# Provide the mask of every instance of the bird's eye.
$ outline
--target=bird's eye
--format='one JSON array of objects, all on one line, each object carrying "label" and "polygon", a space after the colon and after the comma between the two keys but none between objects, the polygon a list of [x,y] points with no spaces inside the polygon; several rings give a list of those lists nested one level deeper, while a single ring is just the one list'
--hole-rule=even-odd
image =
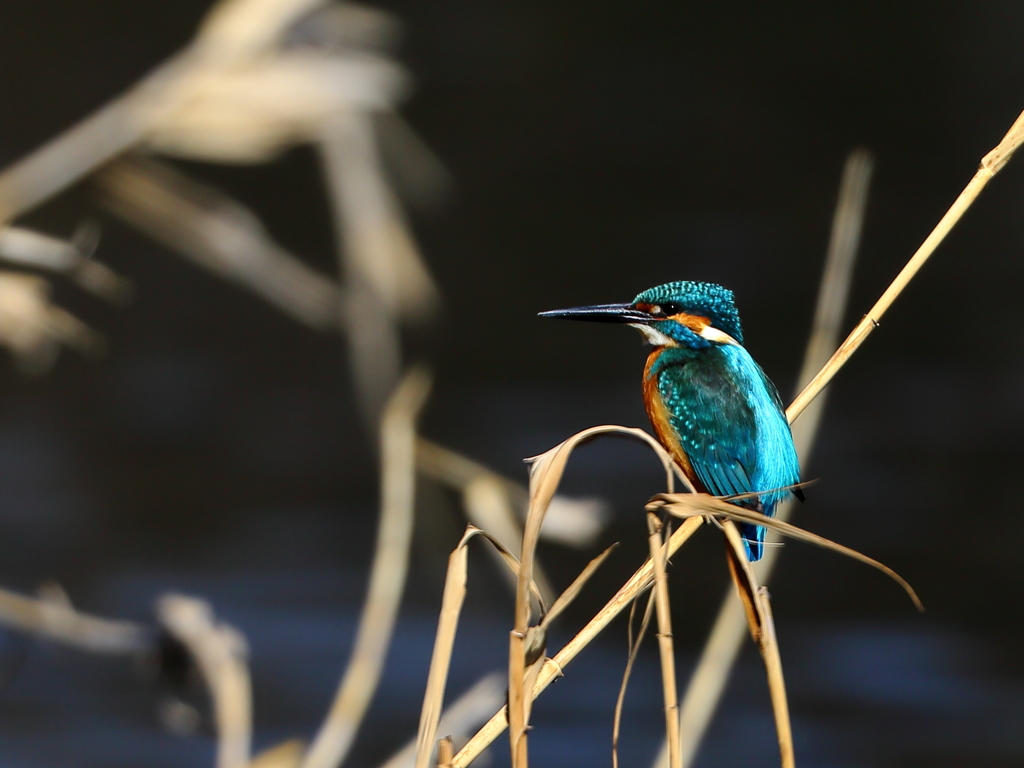
[{"label": "bird's eye", "polygon": [[658,310],[657,314],[667,317],[680,314],[684,311],[682,305],[676,302],[666,302],[657,306],[656,309]]}]

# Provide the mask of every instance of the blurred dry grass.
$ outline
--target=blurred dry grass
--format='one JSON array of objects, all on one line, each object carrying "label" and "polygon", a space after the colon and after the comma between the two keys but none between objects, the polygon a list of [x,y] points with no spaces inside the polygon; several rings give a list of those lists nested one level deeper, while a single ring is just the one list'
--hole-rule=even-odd
[{"label": "blurred dry grass", "polygon": [[[783,766],[795,764],[781,661],[765,581],[773,556],[754,569],[745,559],[733,521],[752,521],[880,567],[917,599],[907,583],[878,562],[784,522],[768,519],[700,493],[674,494],[674,481],[685,479],[661,446],[642,430],[602,425],[579,433],[532,461],[528,491],[464,457],[417,437],[416,420],[429,392],[429,375],[406,360],[400,329],[429,321],[440,297],[416,245],[382,156],[388,146],[406,182],[423,193],[442,183],[437,161],[395,113],[409,79],[387,50],[396,20],[366,7],[320,0],[223,0],[212,9],[190,45],[112,102],[0,174],[0,259],[50,273],[118,302],[129,296],[130,283],[92,258],[97,235],[86,226],[71,241],[12,225],[17,218],[82,179],[93,181],[106,210],[203,268],[246,289],[313,330],[344,333],[360,412],[380,438],[381,512],[369,586],[352,655],[322,726],[308,749],[289,741],[252,759],[252,698],[243,636],[220,622],[204,600],[164,594],[156,600],[157,622],[189,650],[215,705],[219,768],[248,765],[329,768],[343,764],[379,683],[408,572],[417,470],[459,490],[472,524],[451,556],[417,741],[394,756],[387,766],[467,766],[508,727],[513,767],[526,768],[533,701],[612,620],[652,586],[660,652],[667,739],[666,762],[673,768],[689,764],[718,700],[745,625],[764,656]],[[547,517],[558,514],[557,490],[572,451],[582,443],[608,433],[643,440],[666,469],[666,491],[648,506],[649,558],[572,640],[548,658],[546,632],[611,551],[595,557],[558,597],[538,564],[536,551]],[[871,164],[862,154],[850,159],[803,374],[810,381],[786,412],[791,422],[808,409],[990,180],[1024,140],[1022,114],[883,296],[827,362],[843,312]],[[318,149],[336,226],[338,277],[323,276],[274,241],[254,211],[153,156],[160,155],[219,163],[264,163],[298,143]],[[499,559],[514,575],[515,610],[509,642],[508,701],[472,736],[469,732],[500,702],[500,687],[490,675],[444,712],[444,694],[468,577],[467,542],[478,536],[492,540]],[[705,521],[723,530],[738,602],[729,597],[681,709],[677,692],[667,564]],[[53,364],[60,343],[93,353],[103,349],[100,336],[51,302],[47,277],[0,271],[0,338],[26,372],[40,373]],[[153,651],[157,635],[151,628],[86,616],[62,602],[0,592],[0,623],[97,653],[139,654]],[[576,506],[583,544],[600,528],[598,508]],[[800,433],[802,454],[809,452],[814,425]],[[667,524],[673,515],[686,518],[674,533]],[[467,742],[457,751],[445,731]]]}]

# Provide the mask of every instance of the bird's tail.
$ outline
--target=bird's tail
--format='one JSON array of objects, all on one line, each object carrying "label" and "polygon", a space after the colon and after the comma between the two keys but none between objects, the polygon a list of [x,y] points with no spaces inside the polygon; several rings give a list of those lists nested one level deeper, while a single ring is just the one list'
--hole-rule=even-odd
[{"label": "bird's tail", "polygon": [[741,523],[739,526],[739,531],[746,548],[749,561],[755,562],[761,559],[763,553],[766,530],[765,526],[759,526],[749,523]]}]

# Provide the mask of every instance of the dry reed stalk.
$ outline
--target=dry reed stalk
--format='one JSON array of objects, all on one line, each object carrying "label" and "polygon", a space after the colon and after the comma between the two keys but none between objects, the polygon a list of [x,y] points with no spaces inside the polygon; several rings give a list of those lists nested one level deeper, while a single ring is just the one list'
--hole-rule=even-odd
[{"label": "dry reed stalk", "polygon": [[901,271],[843,343],[787,409],[787,416],[792,423],[806,407],[828,383],[878,325],[882,316],[905,288],[993,177],[1001,170],[1024,141],[1024,112],[1022,112],[997,146],[982,158],[979,169]]},{"label": "dry reed stalk", "polygon": [[[367,9],[336,8],[330,17],[328,36],[336,44],[316,50],[284,43],[301,17],[307,31],[328,22],[309,13],[326,0],[222,0],[209,12],[191,44],[125,93],[0,174],[0,227],[123,154],[140,148],[213,162],[263,162],[300,142],[324,142],[331,182],[340,174],[357,177],[357,188],[348,194],[365,200],[344,223],[361,243],[355,254],[363,269],[349,288],[350,300],[339,308],[336,289],[312,274],[266,238],[255,216],[197,217],[211,232],[195,233],[195,227],[178,227],[192,211],[174,194],[154,194],[160,205],[134,194],[139,189],[122,189],[117,212],[227,277],[238,280],[292,315],[318,328],[335,327],[343,318],[349,331],[358,385],[368,423],[375,429],[380,410],[398,379],[401,361],[397,331],[390,316],[416,316],[435,294],[376,159],[374,139],[351,141],[349,126],[369,130],[370,113],[391,110],[404,88],[405,75],[398,65],[363,48],[363,43],[376,41],[384,16]],[[97,268],[89,268],[79,276],[86,285],[103,283]],[[414,157],[425,153],[406,136],[396,144]],[[332,147],[344,144],[343,150],[368,151],[363,157],[339,157]],[[390,302],[387,313],[376,313],[381,298]],[[331,136],[331,128],[339,128],[345,136]],[[120,175],[114,181],[141,181]],[[363,291],[364,277],[374,292]],[[349,166],[368,173],[346,173]],[[248,213],[228,206],[230,214]],[[145,192],[161,192],[150,183]]]},{"label": "dry reed stalk", "polygon": [[[475,537],[482,536],[489,541],[512,573],[518,577],[519,571],[519,562],[501,543],[479,528],[469,525],[456,547],[450,555],[443,592],[442,603],[423,702],[416,745],[414,768],[428,768],[435,743],[456,634],[467,587],[468,575],[468,544]],[[544,603],[535,584],[531,584],[531,591],[544,611]]]},{"label": "dry reed stalk", "polygon": [[[345,286],[341,323],[347,334],[350,368],[361,413],[366,424],[374,424],[387,397],[394,387],[401,367],[401,342],[395,308],[395,285],[399,273],[394,264],[390,234],[386,222],[390,221],[391,208],[382,198],[379,168],[375,161],[376,147],[369,120],[351,116],[335,120],[325,131],[321,144],[321,154],[332,205],[340,272]],[[382,299],[381,290],[387,292],[388,300]]]},{"label": "dry reed stalk", "polygon": [[[528,491],[520,484],[459,453],[420,437],[417,444],[417,468],[422,473],[462,493],[464,507],[469,521],[510,548],[522,540],[521,513],[517,510],[526,510],[528,503]],[[576,517],[572,522],[576,537],[567,536],[563,533],[553,538],[550,524],[559,522],[558,517],[577,504],[556,494],[546,516],[540,537],[575,547],[588,546],[601,530],[602,522],[591,517]],[[553,599],[554,591],[539,561],[534,562],[534,578],[545,600]],[[492,555],[498,556],[493,550],[488,550]],[[509,572],[501,569],[503,576]],[[514,590],[514,579],[510,583]]]},{"label": "dry reed stalk", "polygon": [[[730,570],[739,593],[751,633],[760,648],[765,662],[776,721],[783,768],[793,768],[792,736],[781,665],[767,591],[758,586],[754,571],[733,521],[763,525],[777,532],[841,553],[870,565],[883,572],[902,586],[920,611],[923,607],[912,587],[896,573],[882,564],[860,553],[798,528],[784,521],[734,505],[716,497],[701,493],[685,494],[660,494],[647,505],[648,513],[663,512],[686,519],[714,517],[722,527],[733,550],[729,560]],[[668,746],[670,766],[673,760],[671,736]]]},{"label": "dry reed stalk", "polygon": [[421,713],[414,766],[418,768],[428,768],[435,743],[438,723],[441,716],[448,673],[459,620],[467,588],[468,568],[468,541],[480,531],[470,526],[450,556],[442,598],[442,602]]},{"label": "dry reed stalk", "polygon": [[[813,370],[821,368],[806,384],[787,410],[787,418],[792,424],[805,411],[875,328],[883,315],[949,233],[994,175],[1001,170],[1024,141],[1024,112],[1022,112],[996,147],[983,157],[978,170],[918,249],[870,310],[827,361],[817,364],[812,358],[830,347],[823,342],[827,337],[824,322],[817,326],[822,330],[812,334],[801,376],[802,381]],[[726,679],[738,653],[742,631],[738,609],[723,605],[681,707],[681,732],[686,752],[685,766],[690,764],[724,688]],[[816,324],[821,321],[837,322],[841,312],[837,311],[829,318],[826,303],[831,295],[844,302],[848,291],[832,292],[828,285],[831,273],[837,277],[836,284],[840,286],[841,267],[837,265],[833,271],[827,266],[819,296]],[[823,405],[819,404],[806,431],[794,429],[794,440],[806,434],[807,446],[803,451],[798,443],[798,453],[804,461],[815,434]],[[855,250],[859,237],[858,218],[850,215],[846,217],[851,235],[846,238],[849,252]],[[842,200],[834,221],[832,245],[836,246],[844,240],[840,233]],[[767,576],[777,556],[774,550],[768,549],[759,569]],[[654,764],[655,768],[663,768],[666,764],[664,748]],[[791,504],[781,506],[779,513],[782,518],[788,515]],[[843,249],[830,247],[830,255]],[[869,167],[861,173],[867,177]],[[866,177],[863,186],[866,195]]]},{"label": "dry reed stalk", "polygon": [[96,176],[102,203],[109,211],[155,240],[222,278],[245,287],[291,317],[316,330],[336,329],[339,321],[340,289],[334,282],[310,268],[275,242],[252,211],[218,190],[190,178],[170,165],[137,155],[130,155],[103,168]]},{"label": "dry reed stalk", "polygon": [[343,267],[347,274],[365,282],[392,316],[420,320],[425,319],[436,309],[439,293],[423,262],[397,200],[385,180],[379,146],[371,114],[342,113],[327,124],[320,143],[330,191],[336,207],[336,223],[340,226],[339,241],[344,243]]},{"label": "dry reed stalk", "polygon": [[[846,312],[853,271],[860,245],[873,167],[872,154],[862,148],[850,153],[845,162],[832,222],[829,241],[809,338],[805,351],[801,370],[797,379],[799,387],[804,387],[828,359],[836,346],[843,319]],[[806,417],[800,424],[808,422]]]},{"label": "dry reed stalk", "polygon": [[758,645],[764,661],[775,719],[782,768],[795,768],[795,757],[787,696],[776,634],[767,589],[758,585],[755,573],[748,559],[745,546],[734,522],[728,519],[721,521],[728,545],[727,552],[729,568],[746,613],[751,634]]},{"label": "dry reed stalk", "polygon": [[658,625],[658,641],[661,664],[664,707],[664,714],[666,722],[666,738],[669,745],[669,768],[681,768],[681,758],[679,746],[677,707],[678,707],[674,653],[674,645],[671,621],[671,608],[666,571],[667,559],[662,533],[663,525],[655,513],[649,512],[647,518],[649,537],[650,559],[653,564],[654,580],[654,596]]},{"label": "dry reed stalk", "polygon": [[[603,434],[617,434],[641,440],[654,450],[665,470],[667,485],[671,488],[676,477],[693,490],[688,481],[662,446],[651,436],[639,429],[605,425],[582,431],[545,453],[531,460],[530,505],[524,532],[521,560],[522,564],[517,585],[515,626],[510,636],[509,704],[506,711],[499,711],[455,756],[453,764],[456,768],[467,765],[506,728],[510,727],[510,745],[513,755],[513,765],[522,765],[526,755],[525,736],[529,710],[533,700],[558,676],[563,668],[610,623],[612,619],[653,583],[653,567],[650,561],[640,568],[609,602],[554,658],[545,660],[542,654],[531,664],[527,664],[527,649],[531,640],[535,649],[542,636],[541,627],[531,627],[527,585],[530,567],[544,513],[554,496],[570,455],[580,444]],[[701,524],[700,519],[685,523],[670,539],[667,545],[668,556],[675,552]],[[528,687],[527,668],[535,681]]]},{"label": "dry reed stalk", "polygon": [[99,357],[107,349],[103,337],[77,318],[51,301],[52,287],[49,281],[38,276],[17,272],[0,271],[0,343],[9,348],[19,369],[29,375],[39,374],[49,369],[55,361],[62,343],[90,357]]},{"label": "dry reed stalk", "polygon": [[0,588],[0,625],[89,652],[107,655],[135,654],[153,648],[153,633],[144,626],[127,621],[103,619],[79,612],[69,605],[24,596]]},{"label": "dry reed stalk", "polygon": [[[555,655],[545,662],[532,692],[532,698],[536,698],[556,679],[562,676],[564,668],[585,648],[628,606],[653,585],[653,566],[649,558],[589,622]],[[508,726],[506,709],[502,708],[462,747],[453,760],[453,768],[465,768],[501,735]],[[671,557],[704,522],[701,518],[695,517],[685,521],[672,535],[667,545],[667,556]]]},{"label": "dry reed stalk", "polygon": [[[815,313],[798,383],[801,389],[826,362],[838,343],[841,326],[846,307],[862,230],[873,163],[870,153],[856,149],[846,160],[833,219],[830,239],[817,298]],[[727,592],[699,660],[692,674],[680,707],[680,736],[684,767],[691,765],[723,692],[742,645],[746,622],[740,605]],[[793,425],[793,439],[803,468],[807,467],[828,395],[826,390],[809,405],[802,418]],[[780,553],[780,548],[768,547],[761,560],[754,567],[762,582],[767,580]],[[778,519],[787,520],[794,508],[793,502],[789,500],[781,504],[776,514]],[[663,746],[654,763],[655,768],[668,768],[667,744]]]},{"label": "dry reed stalk", "polygon": [[528,744],[527,731],[535,681],[544,666],[543,650],[544,640],[542,628],[530,625],[531,611],[529,586],[532,580],[536,548],[545,513],[556,492],[569,457],[577,446],[601,434],[622,434],[641,439],[653,448],[663,463],[667,484],[671,489],[677,468],[669,455],[653,438],[641,430],[609,426],[599,426],[580,432],[549,451],[530,460],[530,501],[523,533],[520,557],[520,571],[517,584],[514,627],[510,634],[509,659],[509,693],[508,716],[511,757],[513,768],[525,768],[528,764]]},{"label": "dry reed stalk", "polygon": [[450,736],[439,738],[437,753],[437,768],[451,768],[454,751],[452,739]]},{"label": "dry reed stalk", "polygon": [[159,620],[172,636],[186,646],[198,665],[212,699],[218,734],[216,768],[244,768],[249,765],[252,729],[252,698],[250,677],[246,660],[247,649],[244,637],[235,629],[221,622],[216,622],[212,610],[206,601],[168,593],[157,600],[157,612]]},{"label": "dry reed stalk", "polygon": [[408,568],[409,546],[412,532],[415,495],[415,423],[429,393],[430,377],[424,370],[416,368],[407,373],[391,397],[383,415],[380,432],[382,473],[381,482],[381,513],[376,545],[367,594],[352,653],[329,712],[302,763],[303,768],[334,768],[341,763],[348,752],[378,684],[396,620]]},{"label": "dry reed stalk", "polygon": [[648,599],[641,622],[635,640],[632,635],[632,628],[636,604],[635,600],[631,605],[630,615],[627,621],[628,644],[629,652],[613,716],[612,745],[612,768],[619,768],[618,747],[625,696],[632,670],[636,660],[642,641],[646,634],[652,614],[654,603],[654,596],[652,592]]},{"label": "dry reed stalk", "polygon": [[5,224],[48,199],[124,152],[144,142],[147,136],[191,99],[196,85],[259,55],[276,42],[294,20],[325,0],[222,0],[209,12],[192,44],[160,66],[125,93],[0,173],[0,225]]},{"label": "dry reed stalk", "polygon": [[887,566],[861,553],[774,517],[769,517],[761,513],[741,507],[705,493],[688,493],[684,494],[657,494],[647,505],[648,512],[664,512],[683,519],[712,517],[763,526],[783,535],[833,551],[869,565],[885,574],[902,587],[919,611],[924,611],[924,607],[915,591],[908,582]]},{"label": "dry reed stalk", "polygon": [[[510,496],[504,484],[488,476],[482,476],[467,485],[463,490],[463,505],[467,516],[474,525],[488,531],[491,536],[509,549],[522,539],[522,528],[511,502]],[[553,590],[547,577],[539,562],[535,560],[533,578],[545,600],[553,599]],[[501,569],[502,575],[508,577],[506,581],[514,590],[517,578],[506,569]],[[494,557],[500,558],[499,552],[493,550],[489,550]]]},{"label": "dry reed stalk", "polygon": [[425,475],[461,491],[479,478],[488,478],[507,487],[509,493],[515,503],[525,508],[528,501],[528,491],[523,485],[500,474],[481,463],[451,449],[420,436],[417,441],[417,469]]},{"label": "dry reed stalk", "polygon": [[[519,739],[512,744],[513,763],[525,768],[528,764],[526,733],[528,729],[537,682],[546,664],[546,641],[548,627],[572,602],[592,575],[617,545],[614,544],[590,562],[565,591],[561,594],[546,612],[541,604],[542,618],[537,625],[530,626],[522,633],[513,630],[510,646],[510,680],[522,680],[519,689],[514,698],[510,684],[509,699],[510,712],[514,701],[520,709],[522,726]],[[521,565],[518,576],[522,577],[523,570]],[[531,584],[531,590],[535,593],[536,587]]]},{"label": "dry reed stalk", "polygon": [[0,258],[15,264],[29,266],[68,275],[83,288],[115,304],[124,304],[132,293],[131,282],[118,275],[105,265],[92,258],[99,240],[99,227],[93,222],[87,222],[78,228],[70,240],[64,240],[20,227],[0,228]]},{"label": "dry reed stalk", "polygon": [[[485,675],[444,710],[435,729],[436,732],[449,733],[457,742],[467,739],[471,731],[487,720],[491,712],[503,704],[505,696],[507,673],[497,671]],[[379,768],[414,768],[419,738],[415,737]]]},{"label": "dry reed stalk", "polygon": [[291,739],[265,749],[254,757],[247,768],[297,768],[305,750],[306,744],[301,739]]},{"label": "dry reed stalk", "polygon": [[[528,492],[522,485],[506,478],[483,465],[450,449],[420,437],[417,443],[417,468],[421,473],[460,492],[467,517],[472,524],[486,531],[506,547],[510,548],[522,540],[522,528],[516,508],[525,509],[528,501]],[[548,581],[539,566],[535,565],[535,578],[546,600],[553,594]],[[490,550],[495,557],[500,557],[496,551]],[[503,568],[502,575],[509,573]]]},{"label": "dry reed stalk", "polygon": [[[421,437],[417,443],[417,467],[420,472],[460,492],[468,520],[510,549],[522,539],[522,528],[516,508],[526,509],[528,491],[519,484],[456,452]],[[539,564],[535,564],[534,579],[546,601],[554,595],[549,581]],[[488,550],[493,556],[499,557],[496,550]],[[508,571],[502,568],[501,573],[506,576]],[[515,580],[511,578],[510,583],[514,589]]]}]

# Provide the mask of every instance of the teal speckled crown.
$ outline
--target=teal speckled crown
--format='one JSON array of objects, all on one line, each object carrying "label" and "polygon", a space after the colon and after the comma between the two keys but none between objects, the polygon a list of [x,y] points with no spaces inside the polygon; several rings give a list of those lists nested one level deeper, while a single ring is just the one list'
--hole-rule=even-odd
[{"label": "teal speckled crown", "polygon": [[714,327],[732,336],[737,341],[743,344],[743,338],[739,314],[735,306],[732,291],[716,284],[691,281],[675,281],[651,288],[640,293],[634,300],[634,304],[642,303],[659,305],[666,304],[677,304],[685,313],[708,317]]}]

